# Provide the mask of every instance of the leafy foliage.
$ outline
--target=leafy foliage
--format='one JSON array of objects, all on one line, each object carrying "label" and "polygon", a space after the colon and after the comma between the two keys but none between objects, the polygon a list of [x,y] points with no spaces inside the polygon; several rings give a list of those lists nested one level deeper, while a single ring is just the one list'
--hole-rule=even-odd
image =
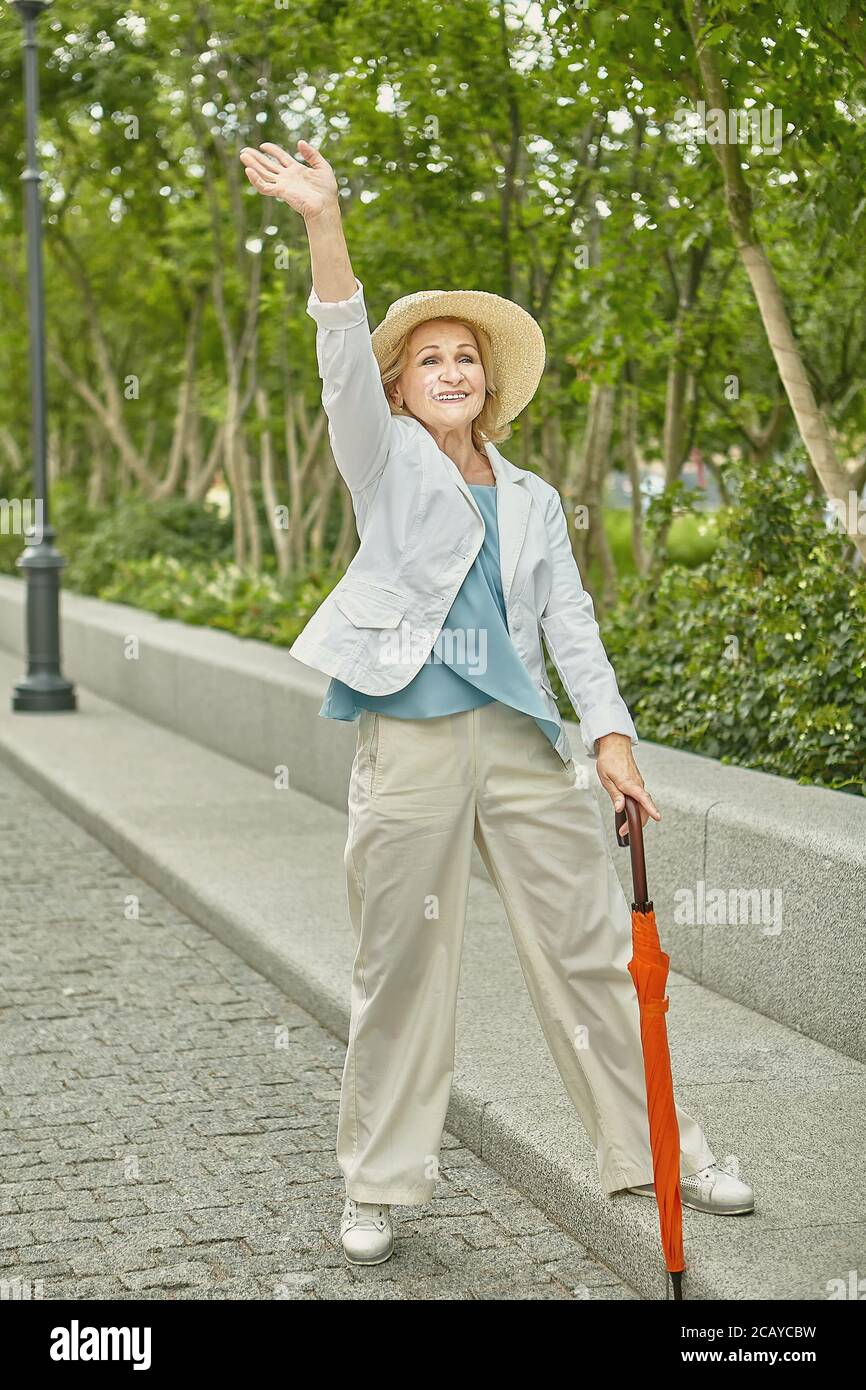
[{"label": "leafy foliage", "polygon": [[87,594],[100,594],[116,581],[119,570],[129,560],[142,560],[165,555],[181,565],[229,558],[231,553],[231,522],[220,518],[216,509],[174,498],[154,503],[135,498],[94,519],[77,548],[69,550],[70,562],[63,581],[70,587]]},{"label": "leafy foliage", "polygon": [[240,637],[255,638],[282,646],[290,646],[339,577],[327,579],[308,578],[301,582],[280,581],[272,575],[241,568],[231,562],[185,563],[173,556],[154,555],[146,559],[122,561],[113,579],[100,590],[100,598],[142,607],[161,616],[229,631]]},{"label": "leafy foliage", "polygon": [[842,536],[824,525],[804,472],[744,460],[731,466],[737,495],[733,505],[720,519],[720,540],[712,561],[691,569],[671,564],[651,588],[634,576],[623,581],[619,603],[604,627],[604,641],[640,735],[646,739],[805,782],[866,794],[866,575],[850,566],[849,547]]}]

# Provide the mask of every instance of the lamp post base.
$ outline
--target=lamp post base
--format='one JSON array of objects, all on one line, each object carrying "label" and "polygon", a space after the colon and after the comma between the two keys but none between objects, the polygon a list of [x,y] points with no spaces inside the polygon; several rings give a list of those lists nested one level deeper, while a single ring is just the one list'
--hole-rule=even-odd
[{"label": "lamp post base", "polygon": [[11,706],[14,712],[49,712],[72,711],[77,709],[76,693],[74,685],[62,677],[39,675],[32,678],[25,677],[14,685]]},{"label": "lamp post base", "polygon": [[11,706],[14,712],[59,712],[77,709],[74,684],[63,676],[60,663],[59,574],[65,562],[54,546],[54,530],[46,524],[37,540],[34,535],[16,563],[23,571],[27,586],[26,601],[26,641],[28,665],[26,674],[14,684]]}]

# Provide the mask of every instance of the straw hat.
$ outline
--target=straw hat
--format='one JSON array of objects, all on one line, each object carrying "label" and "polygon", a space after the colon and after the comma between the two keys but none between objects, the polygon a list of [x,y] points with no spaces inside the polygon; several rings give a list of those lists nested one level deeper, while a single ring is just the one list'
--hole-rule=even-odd
[{"label": "straw hat", "polygon": [[545,345],[542,330],[533,317],[516,303],[493,293],[475,290],[437,290],[419,291],[401,298],[390,305],[384,319],[371,334],[374,352],[381,370],[403,334],[429,319],[444,316],[457,318],[472,327],[477,325],[485,330],[491,343],[494,381],[497,388],[496,400],[499,407],[496,419],[497,429],[514,419],[533,397],[540,381],[545,363]]}]

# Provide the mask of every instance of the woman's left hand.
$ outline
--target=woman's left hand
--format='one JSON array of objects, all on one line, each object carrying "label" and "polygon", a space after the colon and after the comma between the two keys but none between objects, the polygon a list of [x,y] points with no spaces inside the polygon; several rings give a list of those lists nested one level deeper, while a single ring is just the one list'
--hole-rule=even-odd
[{"label": "woman's left hand", "polygon": [[[659,821],[661,816],[648,790],[631,753],[631,740],[627,734],[611,733],[598,738],[597,746],[596,770],[600,781],[610,796],[616,811],[624,809],[624,795],[629,795],[639,804],[642,827],[650,817]],[[620,836],[628,835],[628,823],[626,819],[619,832]]]}]

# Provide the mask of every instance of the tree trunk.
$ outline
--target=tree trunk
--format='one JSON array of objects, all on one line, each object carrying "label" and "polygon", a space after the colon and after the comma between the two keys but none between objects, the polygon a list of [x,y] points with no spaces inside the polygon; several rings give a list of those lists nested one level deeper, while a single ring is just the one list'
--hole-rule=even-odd
[{"label": "tree trunk", "polygon": [[[687,409],[694,386],[692,372],[688,357],[689,330],[702,275],[709,257],[710,243],[706,238],[700,245],[693,244],[689,251],[687,265],[682,280],[678,284],[673,263],[669,257],[671,276],[677,288],[677,302],[673,345],[668,367],[663,442],[663,453],[666,489],[673,486],[681,476],[687,449]],[[665,523],[656,528],[650,567],[660,571],[666,561],[669,524]]]},{"label": "tree trunk", "polygon": [[97,415],[118,449],[121,463],[121,487],[124,492],[128,489],[129,474],[136,478],[146,496],[152,496],[158,481],[147,467],[127,428],[123,394],[118,387],[119,374],[113,362],[103,329],[96,298],[84,266],[73,243],[62,233],[56,232],[56,245],[64,254],[68,273],[79,289],[84,314],[88,325],[96,363],[101,377],[104,400],[98,395],[84,378],[77,376],[61,354],[49,342],[48,349],[51,357],[63,376]]},{"label": "tree trunk", "polygon": [[0,430],[0,443],[9,460],[14,476],[18,478],[23,476],[25,469],[22,453],[14,436],[8,427],[4,426]]},{"label": "tree trunk", "polygon": [[[614,387],[606,383],[592,383],[583,452],[574,486],[569,489],[569,502],[573,521],[575,506],[582,505],[586,510],[585,525],[575,526],[573,547],[576,559],[584,581],[590,558],[590,538],[594,529],[603,527],[603,484],[609,461],[613,421]],[[592,537],[596,555],[603,557],[607,537]]]},{"label": "tree trunk", "polygon": [[[298,431],[300,404],[288,378],[285,385],[284,426],[285,449],[288,472],[290,518],[290,553],[292,566],[300,573],[306,568],[306,540],[303,522],[303,510],[304,478],[298,450]],[[326,419],[323,409],[322,417]]]},{"label": "tree trunk", "polygon": [[223,422],[215,427],[207,460],[202,461],[197,416],[195,422],[187,440],[187,449],[188,469],[185,493],[187,500],[194,502],[200,502],[207,492],[220,465],[224,463],[224,451],[225,429]]},{"label": "tree trunk", "polygon": [[346,523],[349,525],[348,542],[351,542],[354,518],[354,509],[351,503],[351,495],[343,482],[339,473],[335,467],[321,471],[321,488],[316,500],[316,510],[309,526],[309,555],[312,565],[318,569],[324,565],[327,524],[333,497],[338,484],[344,494],[341,515],[340,546],[347,545]]},{"label": "tree trunk", "polygon": [[646,573],[648,562],[644,541],[640,459],[638,445],[638,399],[634,363],[627,363],[622,388],[621,415],[622,450],[627,473],[631,483],[631,522],[632,550],[636,571],[641,575]]},{"label": "tree trunk", "polygon": [[289,574],[291,567],[290,534],[288,528],[280,525],[279,507],[283,506],[290,517],[288,505],[279,496],[274,467],[272,434],[265,422],[267,418],[267,399],[263,389],[260,385],[256,392],[256,406],[258,417],[262,421],[261,442],[261,476],[267,519],[272,543],[276,557],[278,574],[283,578]]},{"label": "tree trunk", "polygon": [[[731,232],[751,284],[773,356],[801,436],[815,472],[827,497],[847,515],[848,495],[852,485],[848,475],[837,459],[826,419],[817,405],[772,266],[763,250],[753,224],[750,190],[740,163],[740,145],[719,143],[710,146],[720,165]],[[728,92],[722,82],[713,47],[704,44],[700,34],[707,26],[703,0],[687,0],[687,18],[697,56],[704,94],[708,105],[721,111],[726,122],[729,110]],[[866,537],[856,526],[849,539],[866,560]]]},{"label": "tree trunk", "polygon": [[194,390],[197,345],[199,329],[204,300],[204,291],[200,290],[194,301],[187,331],[183,375],[179,391],[166,473],[154,492],[154,497],[160,499],[172,496],[178,491],[186,449],[186,439]]},{"label": "tree trunk", "polygon": [[105,452],[96,421],[93,417],[85,417],[85,426],[88,437],[90,462],[87,485],[87,506],[93,510],[100,510],[108,504],[108,481]]},{"label": "tree trunk", "polygon": [[240,499],[244,512],[245,526],[249,548],[248,562],[253,570],[258,573],[262,567],[262,555],[261,532],[253,483],[253,460],[249,451],[245,434],[239,430],[238,435],[238,476],[241,490]]}]

